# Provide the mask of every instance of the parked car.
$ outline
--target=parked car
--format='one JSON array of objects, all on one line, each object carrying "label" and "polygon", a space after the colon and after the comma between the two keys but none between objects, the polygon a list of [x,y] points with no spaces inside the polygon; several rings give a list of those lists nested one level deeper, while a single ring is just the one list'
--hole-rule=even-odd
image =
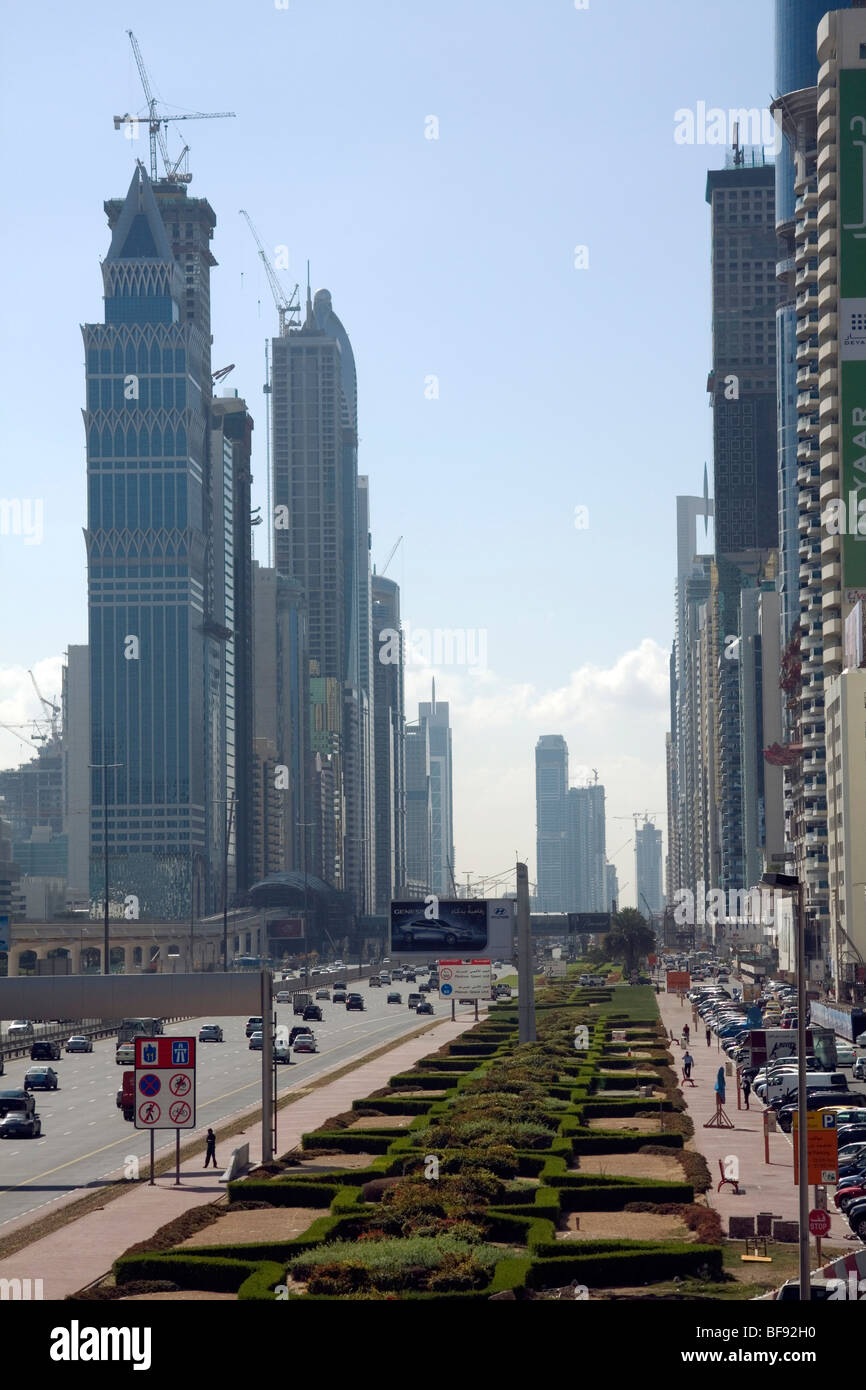
[{"label": "parked car", "polygon": [[419,1014],[434,1014],[434,1009],[432,1004],[429,1000],[425,1000],[417,1006],[416,1013]]},{"label": "parked car", "polygon": [[840,1148],[848,1144],[866,1142],[866,1124],[851,1124],[838,1127],[837,1133],[837,1141]]},{"label": "parked car", "polygon": [[387,994],[386,1003],[391,1004],[402,1004],[402,994],[396,991],[392,991]]},{"label": "parked car", "polygon": [[318,1052],[318,1048],[315,1037],[312,1033],[301,1034],[295,1039],[294,1046],[295,1053],[314,1053]]},{"label": "parked car", "polygon": [[263,1030],[257,1030],[249,1035],[249,1050],[263,1050]]},{"label": "parked car", "polygon": [[81,1035],[73,1035],[66,1041],[65,1050],[68,1053],[92,1053],[93,1049],[93,1044],[91,1039]]},{"label": "parked car", "polygon": [[198,1037],[199,1042],[216,1042],[221,1043],[224,1041],[223,1030],[221,1026],[213,1024],[201,1026]]},{"label": "parked car", "polygon": [[346,1011],[352,1010],[365,1011],[365,1005],[362,995],[355,993],[349,993],[346,999]]},{"label": "parked car", "polygon": [[317,1004],[308,1004],[305,1008],[302,1016],[304,1021],[323,1021],[322,1009]]},{"label": "parked car", "polygon": [[19,1138],[39,1138],[41,1134],[41,1120],[38,1114],[28,1115],[23,1112],[8,1112],[0,1121],[0,1139]]},{"label": "parked car", "polygon": [[53,1068],[49,1066],[32,1067],[26,1072],[23,1085],[25,1090],[41,1089],[46,1090],[57,1090],[59,1078]]},{"label": "parked car", "polygon": [[253,1033],[262,1029],[263,1025],[263,1016],[250,1016],[246,1025],[245,1034],[248,1039]]},{"label": "parked car", "polygon": [[130,1041],[118,1044],[115,1054],[115,1060],[117,1065],[133,1065],[135,1061],[135,1044]]},{"label": "parked car", "polygon": [[59,1041],[52,1041],[42,1040],[33,1043],[30,1050],[30,1056],[31,1060],[50,1061],[59,1060],[61,1056],[61,1046]]}]

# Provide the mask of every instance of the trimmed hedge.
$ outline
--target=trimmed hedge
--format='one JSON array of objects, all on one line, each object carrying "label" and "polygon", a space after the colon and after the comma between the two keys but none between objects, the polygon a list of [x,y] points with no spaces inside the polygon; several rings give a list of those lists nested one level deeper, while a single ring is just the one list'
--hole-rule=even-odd
[{"label": "trimmed hedge", "polygon": [[304,1182],[298,1179],[280,1179],[274,1180],[252,1179],[245,1180],[241,1179],[227,1184],[229,1203],[249,1201],[265,1201],[274,1206],[313,1207],[329,1206],[339,1192],[339,1185],[332,1180],[328,1182]]},{"label": "trimmed hedge", "polygon": [[275,1284],[284,1277],[283,1267],[269,1261],[267,1269],[262,1267],[263,1262],[211,1256],[206,1251],[204,1256],[181,1252],[176,1253],[124,1256],[115,1261],[114,1271],[117,1284],[121,1285],[140,1280],[159,1279],[170,1280],[183,1289],[235,1293],[253,1275],[258,1275],[258,1283],[271,1279]]},{"label": "trimmed hedge", "polygon": [[302,1134],[301,1139],[301,1146],[303,1150],[325,1149],[348,1153],[364,1153],[383,1154],[387,1152],[394,1137],[393,1130],[376,1132],[364,1131],[318,1131]]},{"label": "trimmed hedge", "polygon": [[706,1270],[711,1280],[719,1280],[723,1276],[721,1247],[684,1244],[674,1250],[622,1251],[605,1254],[578,1254],[570,1250],[560,1256],[533,1259],[526,1274],[526,1286],[534,1289],[561,1285],[568,1279],[574,1279],[591,1286],[618,1286],[651,1283],[674,1278],[693,1277]]},{"label": "trimmed hedge", "polygon": [[554,1184],[559,1191],[561,1209],[567,1211],[619,1211],[630,1201],[693,1203],[694,1198],[693,1188],[687,1184],[668,1183],[621,1179],[613,1181],[608,1184],[601,1182],[576,1186],[569,1179],[555,1179]]}]

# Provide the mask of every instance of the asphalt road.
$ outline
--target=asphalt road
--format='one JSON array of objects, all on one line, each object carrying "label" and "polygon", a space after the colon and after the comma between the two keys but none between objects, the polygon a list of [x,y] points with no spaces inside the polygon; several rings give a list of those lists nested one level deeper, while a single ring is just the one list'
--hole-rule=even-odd
[{"label": "asphalt road", "polygon": [[[149,1135],[124,1121],[115,1099],[125,1067],[115,1063],[115,1039],[96,1040],[91,1054],[62,1054],[61,1060],[51,1064],[60,1076],[58,1091],[34,1092],[44,1131],[41,1139],[0,1141],[0,1227],[26,1213],[39,1211],[71,1190],[92,1186],[118,1170],[131,1158],[144,1159],[149,1153]],[[412,985],[399,981],[395,987],[403,995],[403,1005],[386,1004],[387,988],[369,988],[365,982],[359,986],[367,1011],[347,1013],[343,1005],[320,1000],[324,1022],[312,1025],[320,1050],[317,1054],[300,1054],[292,1064],[277,1066],[278,1095],[304,1085],[323,1072],[450,1015],[450,1004],[431,994],[435,1014],[418,1016],[405,1004]],[[195,1019],[166,1026],[166,1035],[197,1035],[202,1022],[220,1023],[226,1041],[198,1045],[196,1134],[256,1104],[261,1094],[261,1053],[250,1049],[245,1034],[245,1017]],[[21,1087],[30,1059],[22,1058],[7,1062],[0,1089]],[[276,1005],[279,1030],[301,1022],[288,1003]],[[174,1148],[174,1131],[163,1131],[156,1139],[157,1153]],[[458,1013],[470,1013],[468,1006],[458,1006]],[[218,1152],[220,1161],[229,1156]]]}]

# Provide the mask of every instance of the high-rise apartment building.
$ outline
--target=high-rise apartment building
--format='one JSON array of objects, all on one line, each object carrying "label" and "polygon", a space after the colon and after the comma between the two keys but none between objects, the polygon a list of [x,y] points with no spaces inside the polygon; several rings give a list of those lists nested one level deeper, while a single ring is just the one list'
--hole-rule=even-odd
[{"label": "high-rise apartment building", "polygon": [[[238,529],[250,524],[235,484],[235,451],[212,415],[209,272],[215,262],[209,248],[216,217],[206,200],[190,198],[184,185],[152,182],[139,164],[125,198],[105,203],[112,239],[102,266],[106,322],[83,326],[87,387],[85,422],[88,480],[87,530],[91,735],[91,898],[97,903],[102,890],[102,836],[107,815],[112,897],[136,896],[142,915],[184,918],[214,910],[220,896],[227,806],[238,801],[240,758],[228,713],[238,669],[226,649],[237,638],[233,571]],[[228,845],[230,892],[237,881],[237,822]],[[212,458],[215,433],[224,445]]]},{"label": "high-rise apartment building", "polygon": [[567,891],[566,910],[580,912],[596,912],[608,910],[607,895],[605,809],[605,788],[597,782],[588,786],[570,788],[567,793]]},{"label": "high-rise apartment building", "polygon": [[[365,511],[366,489],[360,488],[357,467],[357,385],[354,358],[348,335],[332,307],[331,294],[322,288],[312,298],[308,289],[304,325],[272,340],[273,478],[275,564],[279,573],[297,580],[303,591],[307,608],[309,656],[317,664],[315,680],[336,681],[340,694],[338,715],[326,723],[332,746],[326,777],[338,776],[339,786],[332,794],[344,810],[339,848],[334,853],[339,882],[329,877],[330,852],[325,853],[319,870],[327,883],[349,890],[358,912],[370,911],[373,879],[374,825],[371,754],[374,716],[370,666],[369,533]],[[316,776],[324,769],[319,757]],[[318,804],[320,793],[310,790]]]},{"label": "high-rise apartment building", "polygon": [[425,895],[433,892],[433,825],[431,783],[430,726],[426,720],[420,719],[417,723],[407,725],[405,731],[406,829],[406,880],[422,890]]},{"label": "high-rise apartment building", "polygon": [[400,592],[396,583],[383,576],[373,574],[371,585],[374,688],[375,847],[376,882],[375,909],[377,914],[387,913],[391,899],[402,894],[406,881],[406,792],[404,738],[405,719],[404,696],[404,648],[400,620]]},{"label": "high-rise apartment building", "polygon": [[257,828],[254,833],[255,882],[271,873],[303,869],[302,839],[306,832],[306,799],[311,759],[308,723],[309,667],[306,640],[306,614],[302,591],[295,581],[253,561],[254,623],[254,714]]},{"label": "high-rise apartment building", "polygon": [[456,892],[454,871],[452,742],[449,721],[449,704],[436,699],[434,680],[431,702],[419,702],[419,721],[427,726],[430,754],[431,806],[431,861],[432,891],[444,897],[453,896]]},{"label": "high-rise apartment building", "polygon": [[70,644],[67,651],[67,660],[62,672],[62,747],[63,828],[67,843],[66,898],[70,908],[87,909],[90,899],[90,838],[89,817],[90,769],[89,654],[86,646]]},{"label": "high-rise apartment building", "polygon": [[639,911],[644,912],[648,909],[653,913],[661,912],[663,908],[662,885],[662,833],[646,819],[642,827],[636,827],[635,836],[635,874],[637,905]]},{"label": "high-rise apartment building", "polygon": [[544,735],[539,737],[535,751],[537,846],[537,881],[536,910],[540,912],[559,912],[567,910],[568,878],[568,747],[562,735]]}]

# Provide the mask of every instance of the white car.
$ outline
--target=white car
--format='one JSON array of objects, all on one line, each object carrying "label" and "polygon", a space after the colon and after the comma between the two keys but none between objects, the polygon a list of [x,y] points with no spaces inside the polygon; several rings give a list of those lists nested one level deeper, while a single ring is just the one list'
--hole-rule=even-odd
[{"label": "white car", "polygon": [[866,1031],[857,1036],[855,1041],[857,1046],[866,1047]]},{"label": "white car", "polygon": [[279,991],[276,996],[276,1003],[286,1003],[291,1002],[291,993],[287,991]]},{"label": "white car", "polygon": [[853,1045],[846,1041],[837,1041],[836,1045],[837,1061],[837,1067],[844,1067],[853,1066],[856,1056],[855,1050]]},{"label": "white car", "polygon": [[133,1042],[123,1042],[118,1045],[116,1049],[115,1059],[117,1065],[132,1065],[135,1061],[135,1046]]}]

